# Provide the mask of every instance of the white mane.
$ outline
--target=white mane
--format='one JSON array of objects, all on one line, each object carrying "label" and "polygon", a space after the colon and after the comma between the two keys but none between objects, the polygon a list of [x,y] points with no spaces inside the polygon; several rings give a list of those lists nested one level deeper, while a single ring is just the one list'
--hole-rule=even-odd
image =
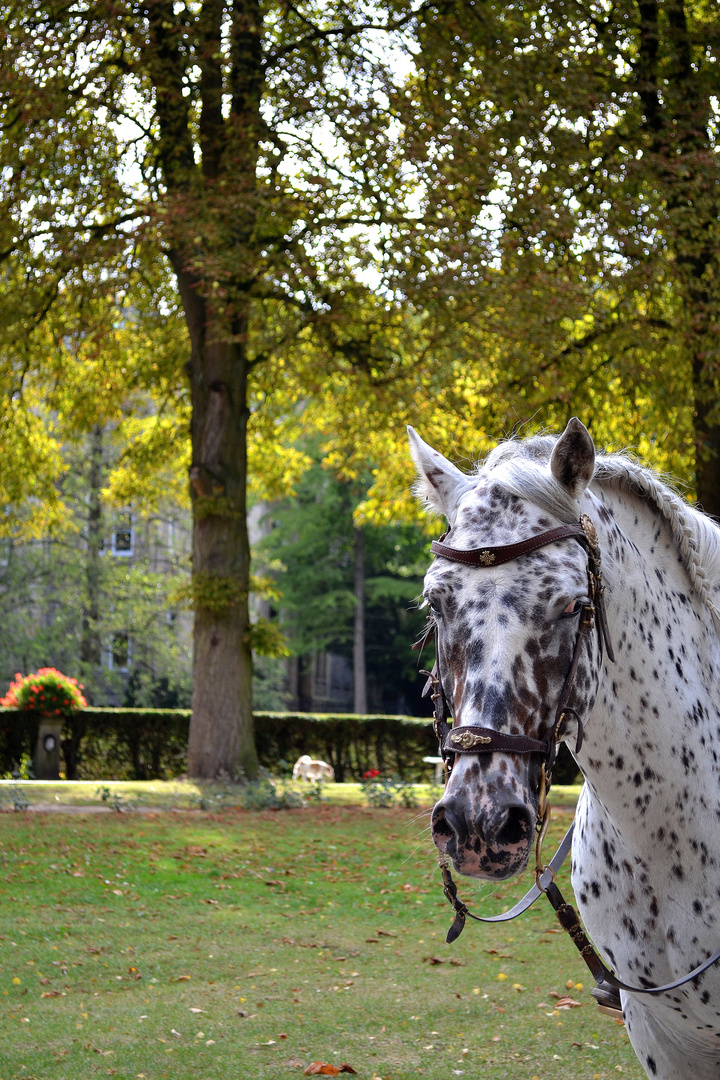
[{"label": "white mane", "polygon": [[[618,488],[640,497],[657,509],[669,525],[693,587],[719,621],[720,613],[713,600],[713,592],[720,587],[720,528],[707,516],[692,506],[652,471],[640,465],[627,455],[618,453],[597,456],[592,486]],[[550,474],[546,467],[556,440],[555,436],[538,436],[525,440],[509,440],[496,447],[477,467],[477,473],[498,469],[498,481],[512,493],[543,508],[565,523],[572,523],[577,517],[577,504],[568,493]]]}]

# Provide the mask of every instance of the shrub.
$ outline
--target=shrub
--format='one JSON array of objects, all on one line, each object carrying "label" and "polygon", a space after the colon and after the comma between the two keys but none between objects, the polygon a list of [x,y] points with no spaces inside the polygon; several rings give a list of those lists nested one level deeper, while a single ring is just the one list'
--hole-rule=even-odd
[{"label": "shrub", "polygon": [[378,769],[371,769],[364,774],[361,786],[368,805],[375,807],[388,807],[394,805],[399,805],[405,808],[416,808],[419,804],[412,784],[395,776],[390,778],[382,778]]}]

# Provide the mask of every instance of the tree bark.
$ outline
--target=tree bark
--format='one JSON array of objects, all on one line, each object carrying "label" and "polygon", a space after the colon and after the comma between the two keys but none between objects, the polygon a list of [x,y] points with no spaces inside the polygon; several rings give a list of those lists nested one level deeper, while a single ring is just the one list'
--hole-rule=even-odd
[{"label": "tree bark", "polygon": [[354,594],[355,598],[353,660],[354,713],[362,715],[367,714],[367,684],[365,638],[365,575],[363,535],[361,528],[353,527],[354,543]]},{"label": "tree bark", "polygon": [[190,475],[193,510],[194,681],[188,752],[188,774],[197,778],[256,779],[259,768],[254,739],[252,708],[252,661],[249,612],[250,551],[246,514],[248,390],[248,364],[240,326],[234,341],[212,340],[204,320],[193,310],[197,303],[188,302],[188,324],[194,332],[191,366],[192,418],[192,460]]}]

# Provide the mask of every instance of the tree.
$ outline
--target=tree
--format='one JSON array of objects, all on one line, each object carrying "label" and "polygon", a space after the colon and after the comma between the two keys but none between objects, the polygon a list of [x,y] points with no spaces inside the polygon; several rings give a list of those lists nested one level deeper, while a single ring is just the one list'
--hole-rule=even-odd
[{"label": "tree", "polygon": [[[317,462],[300,478],[295,495],[278,502],[268,511],[274,526],[258,547],[258,557],[277,578],[280,595],[276,605],[281,625],[293,655],[300,656],[331,650],[352,662],[355,687],[354,711],[401,711],[420,708],[421,683],[417,674],[417,656],[409,649],[423,618],[416,612],[427,555],[427,543],[418,525],[356,526],[352,515],[361,498],[360,485],[342,482]],[[366,673],[365,702],[357,700],[358,662]],[[362,598],[358,588],[358,532],[362,538]],[[362,605],[363,635],[358,638],[358,608]]]},{"label": "tree", "polygon": [[[94,0],[41,0],[28,15],[24,5],[3,4],[3,150],[0,293],[7,302],[0,328],[6,416],[22,418],[28,434],[13,445],[33,447],[45,480],[58,464],[51,434],[39,433],[31,399],[50,386],[69,420],[77,397],[86,428],[90,401],[110,407],[98,385],[72,379],[75,368],[103,372],[108,347],[114,373],[123,375],[115,334],[163,342],[158,370],[136,349],[128,371],[159,401],[161,384],[190,426],[189,475],[194,524],[195,684],[189,770],[199,776],[256,772],[251,716],[250,563],[245,521],[247,468],[271,488],[303,464],[296,454],[276,449],[301,418],[327,434],[327,461],[345,477],[383,465],[359,515],[387,517],[382,484],[398,477],[402,422],[410,418],[448,453],[474,454],[485,431],[493,436],[543,409],[543,420],[558,425],[579,401],[595,412],[594,435],[629,441],[650,425],[655,459],[688,460],[694,447],[681,445],[695,417],[698,492],[713,511],[715,362],[717,188],[714,116],[718,19],[700,0],[491,4],[457,0],[287,4],[284,0]],[[125,478],[141,475],[134,467],[163,424],[160,412],[137,442]],[[679,425],[679,452],[662,447],[662,431]],[[52,336],[51,365],[43,334]]]},{"label": "tree", "polygon": [[635,410],[646,429],[672,433],[691,466],[686,474],[706,510],[720,515],[720,421],[718,383],[720,160],[718,156],[718,93],[720,89],[720,13],[702,0],[622,0],[616,3],[559,1],[492,5],[461,1],[438,6],[422,23],[416,75],[398,109],[404,123],[419,115],[411,151],[424,190],[426,215],[443,220],[446,234],[417,267],[418,277],[429,272],[430,259],[444,262],[446,280],[436,282],[463,318],[474,309],[487,338],[502,338],[504,359],[495,390],[524,420],[542,407],[542,419],[562,424],[569,410],[586,407],[603,439],[613,435],[613,413],[625,413],[625,430]]},{"label": "tree", "polygon": [[348,362],[362,374],[368,364],[367,349],[352,340],[356,303],[371,292],[362,273],[373,260],[362,231],[381,226],[391,200],[400,213],[403,195],[392,138],[392,120],[383,105],[393,74],[392,54],[417,14],[397,0],[375,8],[360,1],[296,6],[282,2],[264,8],[255,0],[198,0],[179,5],[169,0],[101,0],[68,6],[63,0],[43,0],[29,14],[24,5],[5,3],[3,52],[5,261],[19,297],[13,327],[31,337],[44,317],[75,324],[83,339],[96,338],[95,325],[108,323],[108,293],[121,291],[137,321],[136,291],[159,298],[171,319],[180,308],[187,328],[192,457],[189,472],[194,523],[193,572],[195,683],[188,763],[192,775],[257,774],[251,711],[251,631],[248,607],[250,562],[246,523],[247,433],[251,412],[284,378],[280,357],[285,341],[310,330],[325,343],[327,356]]},{"label": "tree", "polygon": [[181,508],[165,505],[165,514],[131,522],[105,499],[104,486],[117,450],[111,429],[95,427],[88,436],[64,447],[66,469],[61,482],[61,498],[71,517],[71,525],[55,536],[19,541],[5,540],[0,565],[0,593],[6,614],[0,629],[0,678],[9,681],[17,671],[27,673],[41,666],[54,666],[82,681],[89,704],[188,705],[191,682],[188,627],[174,594],[188,575],[187,559],[189,514]]}]

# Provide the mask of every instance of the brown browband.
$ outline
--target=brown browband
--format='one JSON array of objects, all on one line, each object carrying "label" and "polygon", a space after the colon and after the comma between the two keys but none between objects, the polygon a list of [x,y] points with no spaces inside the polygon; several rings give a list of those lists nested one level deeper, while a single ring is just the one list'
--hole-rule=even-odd
[{"label": "brown browband", "polygon": [[526,736],[507,734],[479,726],[467,725],[450,729],[442,740],[441,754],[506,752],[520,754],[539,753],[546,756],[548,752],[548,743],[539,741]]},{"label": "brown browband", "polygon": [[434,554],[466,565],[488,567],[502,564],[511,561],[556,541],[571,537],[576,537],[584,541],[588,538],[580,524],[570,524],[552,529],[514,544],[465,550],[450,547],[439,541],[432,541],[431,550]]}]

